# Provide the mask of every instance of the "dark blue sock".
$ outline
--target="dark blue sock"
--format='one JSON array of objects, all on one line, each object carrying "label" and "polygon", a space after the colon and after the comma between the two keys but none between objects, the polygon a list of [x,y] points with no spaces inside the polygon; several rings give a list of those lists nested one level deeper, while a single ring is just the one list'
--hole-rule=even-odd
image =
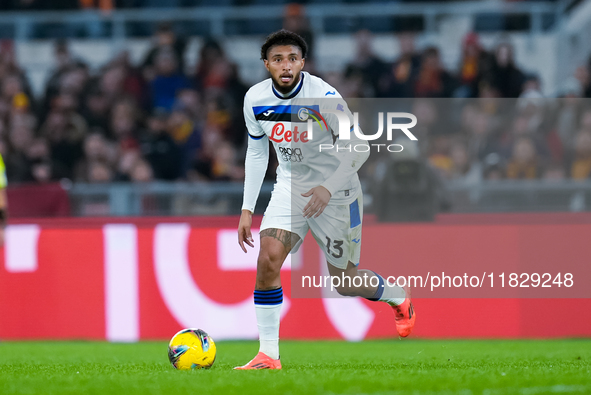
[{"label": "dark blue sock", "polygon": [[283,295],[282,287],[271,290],[254,290],[254,301],[255,305],[277,305],[283,303]]},{"label": "dark blue sock", "polygon": [[378,274],[374,272],[373,272],[378,278],[379,279],[379,283],[376,291],[372,298],[366,298],[371,301],[379,301],[381,298],[383,294],[384,290],[384,281],[383,277]]}]

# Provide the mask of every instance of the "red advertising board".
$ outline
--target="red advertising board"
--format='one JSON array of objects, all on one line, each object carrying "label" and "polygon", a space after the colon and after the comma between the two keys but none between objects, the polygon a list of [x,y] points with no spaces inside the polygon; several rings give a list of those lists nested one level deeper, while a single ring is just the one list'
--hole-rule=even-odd
[{"label": "red advertising board", "polygon": [[[257,333],[252,294],[256,264],[256,252],[242,253],[236,243],[236,218],[109,218],[105,219],[72,219],[28,220],[12,223],[7,232],[5,249],[0,255],[0,339],[105,339],[115,341],[133,341],[145,339],[167,339],[182,327],[201,327],[217,339],[257,339]],[[490,222],[502,217],[445,218],[434,224],[377,224],[365,221],[361,265],[385,260],[382,246],[397,246],[399,259],[417,267],[424,261],[436,261],[441,268],[453,267],[458,260],[490,262],[491,267],[503,266],[498,260],[509,260],[524,271],[531,271],[531,263],[558,273],[565,260],[587,262],[591,259],[591,250],[583,235],[591,235],[591,217],[583,221],[578,217],[537,214]],[[418,338],[561,337],[591,336],[591,299],[550,293],[547,298],[523,298],[508,287],[506,297],[429,297],[426,292],[416,299],[417,323],[413,336]],[[313,239],[308,237],[299,258],[291,257],[282,270],[285,301],[282,316],[281,337],[295,339],[354,339],[395,337],[394,316],[387,305],[355,298],[340,299],[297,296],[294,272],[301,261],[322,263],[322,256]]]}]

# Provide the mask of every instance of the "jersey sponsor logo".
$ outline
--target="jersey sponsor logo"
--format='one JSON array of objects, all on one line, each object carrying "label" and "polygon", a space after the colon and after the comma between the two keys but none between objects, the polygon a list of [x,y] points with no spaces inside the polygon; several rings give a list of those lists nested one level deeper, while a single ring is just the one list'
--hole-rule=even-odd
[{"label": "jersey sponsor logo", "polygon": [[336,95],[336,91],[330,91],[326,92],[325,96],[332,95]]},{"label": "jersey sponsor logo", "polygon": [[273,126],[271,134],[270,139],[271,140],[277,143],[284,142],[298,142],[307,143],[309,140],[308,135],[308,131],[299,132],[297,126],[295,126],[293,131],[289,130],[285,130],[285,125],[282,123],[278,123]]},{"label": "jersey sponsor logo", "polygon": [[287,161],[296,162],[301,162],[303,159],[303,155],[300,148],[299,148],[278,147],[280,153],[283,160],[287,162]]}]

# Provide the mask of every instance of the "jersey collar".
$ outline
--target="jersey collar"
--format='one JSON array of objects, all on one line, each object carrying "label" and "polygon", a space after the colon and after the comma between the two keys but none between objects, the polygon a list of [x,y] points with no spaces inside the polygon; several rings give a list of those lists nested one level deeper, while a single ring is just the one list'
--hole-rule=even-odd
[{"label": "jersey collar", "polygon": [[280,99],[285,100],[294,98],[301,90],[303,85],[305,73],[301,71],[301,77],[299,82],[292,92],[288,93],[287,96],[282,95],[282,94],[275,89],[273,83],[272,84],[272,90],[275,96]]}]

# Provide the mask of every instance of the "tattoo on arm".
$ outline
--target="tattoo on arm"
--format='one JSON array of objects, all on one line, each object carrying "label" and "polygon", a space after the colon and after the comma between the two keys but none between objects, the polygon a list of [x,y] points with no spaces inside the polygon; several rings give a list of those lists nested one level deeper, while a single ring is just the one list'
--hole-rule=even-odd
[{"label": "tattoo on arm", "polygon": [[271,228],[269,229],[265,229],[260,232],[260,238],[267,237],[271,237],[276,239],[280,241],[284,246],[287,252],[291,251],[291,249],[300,239],[297,234],[281,229]]}]

